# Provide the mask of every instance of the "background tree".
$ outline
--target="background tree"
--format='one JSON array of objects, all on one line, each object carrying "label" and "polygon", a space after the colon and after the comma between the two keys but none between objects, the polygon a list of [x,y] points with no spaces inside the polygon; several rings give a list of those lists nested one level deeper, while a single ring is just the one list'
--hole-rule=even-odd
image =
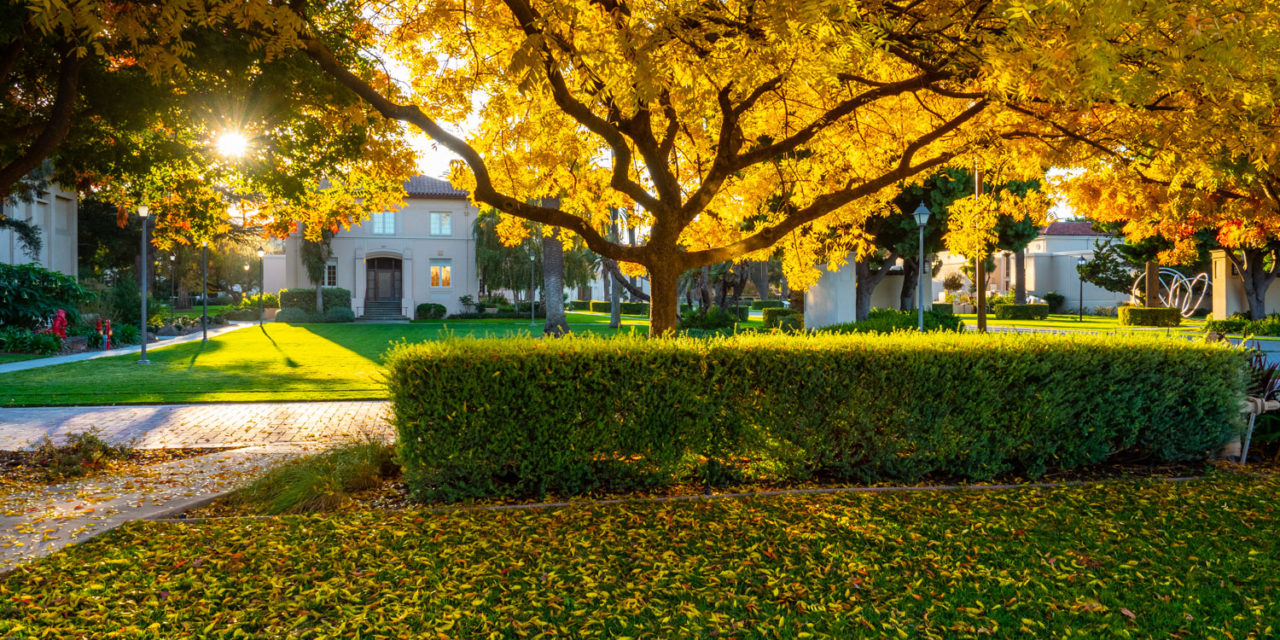
[{"label": "background tree", "polygon": [[299,255],[309,280],[315,288],[315,312],[318,316],[324,313],[323,296],[323,286],[325,281],[328,263],[331,253],[331,243],[334,233],[331,229],[323,229],[319,238],[315,239],[303,238],[301,245]]}]

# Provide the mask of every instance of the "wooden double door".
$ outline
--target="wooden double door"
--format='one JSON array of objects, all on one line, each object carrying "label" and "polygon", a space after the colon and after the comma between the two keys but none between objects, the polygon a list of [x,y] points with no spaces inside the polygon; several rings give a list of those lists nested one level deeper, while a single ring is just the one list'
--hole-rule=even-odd
[{"label": "wooden double door", "polygon": [[396,258],[380,257],[366,259],[366,272],[367,276],[366,289],[366,301],[399,301],[402,297],[402,284],[403,280],[402,261]]}]

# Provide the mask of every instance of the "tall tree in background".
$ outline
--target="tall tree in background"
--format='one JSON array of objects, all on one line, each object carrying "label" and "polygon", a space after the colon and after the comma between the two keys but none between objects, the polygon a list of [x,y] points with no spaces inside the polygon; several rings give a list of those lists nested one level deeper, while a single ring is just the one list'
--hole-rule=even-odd
[{"label": "tall tree in background", "polygon": [[334,233],[331,229],[323,229],[319,238],[313,239],[303,238],[300,249],[300,257],[309,280],[315,288],[315,312],[318,316],[324,313],[323,296],[323,288],[326,277],[328,261],[331,256],[331,243]]}]

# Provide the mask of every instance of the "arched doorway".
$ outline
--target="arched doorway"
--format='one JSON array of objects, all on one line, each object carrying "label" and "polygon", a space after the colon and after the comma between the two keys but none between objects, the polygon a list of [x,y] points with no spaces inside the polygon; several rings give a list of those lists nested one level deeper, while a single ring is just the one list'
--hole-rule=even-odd
[{"label": "arched doorway", "polygon": [[402,262],[399,258],[383,257],[366,259],[366,272],[367,276],[366,289],[366,301],[399,301],[402,296]]}]

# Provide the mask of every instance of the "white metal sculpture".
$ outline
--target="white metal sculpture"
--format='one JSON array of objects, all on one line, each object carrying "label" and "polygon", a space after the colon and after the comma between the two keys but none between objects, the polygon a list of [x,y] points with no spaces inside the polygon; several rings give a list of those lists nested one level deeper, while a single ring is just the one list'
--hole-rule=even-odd
[{"label": "white metal sculpture", "polygon": [[[1200,306],[1211,285],[1208,274],[1202,272],[1191,279],[1176,270],[1166,267],[1159,268],[1160,291],[1159,300],[1163,306],[1179,309],[1182,317],[1190,317]],[[1145,271],[1138,275],[1131,289],[1131,294],[1137,299],[1145,289],[1145,279],[1146,275]]]}]

